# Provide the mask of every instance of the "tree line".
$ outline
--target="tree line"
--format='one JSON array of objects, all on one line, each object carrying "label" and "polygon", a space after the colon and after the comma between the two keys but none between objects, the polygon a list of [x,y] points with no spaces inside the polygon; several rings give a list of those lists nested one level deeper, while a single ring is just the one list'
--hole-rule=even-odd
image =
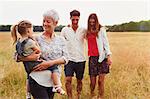
[{"label": "tree line", "polygon": [[[9,32],[11,30],[11,26],[13,25],[0,25],[0,32]],[[36,32],[42,32],[43,30],[42,26],[33,26],[33,31]],[[55,28],[55,32],[60,32],[61,31],[64,26],[65,28],[65,25],[60,25]]]},{"label": "tree line", "polygon": [[125,23],[117,25],[109,26],[105,26],[109,29],[106,31],[113,32],[150,32],[150,20],[146,21],[134,22],[132,21],[128,23]]},{"label": "tree line", "polygon": [[[126,23],[116,25],[110,26],[105,26],[109,29],[106,31],[113,32],[150,32],[150,20],[146,21],[134,22],[133,21]],[[7,31],[5,32],[10,31],[11,27],[11,25],[0,25],[0,32],[2,32]],[[33,31],[36,32],[42,32],[43,30],[42,26],[33,26]],[[60,32],[61,31],[64,26],[65,28],[65,25],[60,25],[56,27],[55,30],[56,32]]]}]

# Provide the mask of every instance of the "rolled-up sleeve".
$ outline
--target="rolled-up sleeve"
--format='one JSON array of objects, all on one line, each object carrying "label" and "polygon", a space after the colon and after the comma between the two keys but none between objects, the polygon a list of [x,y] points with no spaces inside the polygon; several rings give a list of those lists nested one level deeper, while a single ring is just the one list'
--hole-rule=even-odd
[{"label": "rolled-up sleeve", "polygon": [[67,64],[69,60],[69,54],[67,48],[66,42],[64,38],[62,36],[62,57],[65,61],[65,64]]},{"label": "rolled-up sleeve", "polygon": [[111,55],[112,53],[110,50],[109,42],[107,36],[106,30],[103,26],[102,30],[103,34],[102,32],[103,36],[103,38],[104,48],[106,52],[106,55]]}]

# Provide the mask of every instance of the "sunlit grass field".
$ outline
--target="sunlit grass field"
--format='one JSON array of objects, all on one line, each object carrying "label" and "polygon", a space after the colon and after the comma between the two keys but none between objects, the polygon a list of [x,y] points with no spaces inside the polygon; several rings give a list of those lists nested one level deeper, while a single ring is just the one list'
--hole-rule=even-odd
[{"label": "sunlit grass field", "polygon": [[[110,47],[113,54],[112,57],[113,63],[111,69],[111,73],[106,76],[105,85],[105,99],[150,99],[150,32],[108,32],[108,36],[110,44]],[[10,34],[10,33],[5,32],[7,33],[0,33],[0,99],[25,99],[26,81],[26,74],[23,66],[22,63],[16,63],[12,58],[15,47],[12,44],[12,40]],[[86,65],[86,66],[83,83],[83,87],[81,99],[90,99],[89,95],[90,91],[89,84],[88,65]],[[77,79],[73,78],[73,91],[74,97],[76,94],[76,80]],[[67,99],[67,97],[56,94],[54,99]],[[65,83],[64,72],[62,72],[62,81],[63,87],[65,90],[64,83]],[[95,94],[97,94],[97,88],[96,86]]]}]

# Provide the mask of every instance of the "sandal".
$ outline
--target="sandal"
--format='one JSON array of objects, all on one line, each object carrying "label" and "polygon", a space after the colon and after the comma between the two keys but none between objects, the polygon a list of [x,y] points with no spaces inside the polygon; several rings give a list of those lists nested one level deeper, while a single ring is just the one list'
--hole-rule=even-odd
[{"label": "sandal", "polygon": [[57,87],[53,87],[52,91],[55,92],[60,93],[58,94],[64,95],[65,93],[65,91],[59,86]]}]

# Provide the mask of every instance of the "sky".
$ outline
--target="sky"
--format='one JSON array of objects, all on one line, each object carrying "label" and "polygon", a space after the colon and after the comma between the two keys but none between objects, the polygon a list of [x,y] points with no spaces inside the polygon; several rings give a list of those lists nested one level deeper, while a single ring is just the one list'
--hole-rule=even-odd
[{"label": "sky", "polygon": [[70,24],[70,12],[75,9],[79,10],[81,14],[79,24],[80,25],[86,28],[87,24],[87,20],[90,13],[96,13],[98,16],[99,22],[103,25],[111,25],[124,23],[128,22],[133,21],[137,22],[143,20],[150,20],[150,1],[148,0],[19,0],[0,0],[0,25],[14,24],[21,20],[27,20],[31,21],[34,25],[42,25],[42,16],[44,12],[50,9],[54,9],[58,12],[60,19],[58,25],[65,25]]}]

